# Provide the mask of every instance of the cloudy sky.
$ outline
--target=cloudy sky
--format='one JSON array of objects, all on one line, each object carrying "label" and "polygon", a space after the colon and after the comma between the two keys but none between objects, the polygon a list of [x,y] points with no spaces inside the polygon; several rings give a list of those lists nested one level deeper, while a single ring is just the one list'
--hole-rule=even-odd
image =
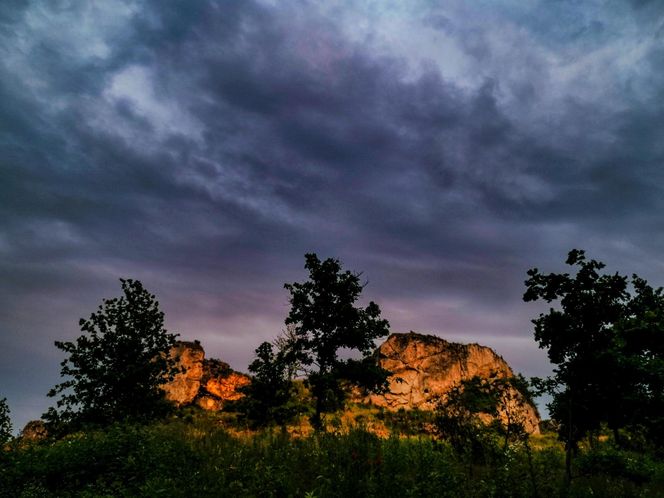
[{"label": "cloudy sky", "polygon": [[282,283],[304,280],[304,252],[340,258],[346,268],[364,272],[366,298],[378,302],[394,331],[428,331],[449,339],[490,345],[525,375],[545,375],[551,367],[533,339],[530,321],[540,309],[521,300],[527,268],[561,271],[567,251],[578,246],[616,271],[641,274],[656,285],[664,284],[664,3],[654,0],[300,1],[128,1],[2,0],[0,10],[0,398],[7,396],[17,427],[40,415],[50,403],[44,393],[58,381],[60,354],[52,341],[79,336],[78,319],[91,313],[103,298],[120,294],[119,277],[136,278],[160,298],[169,329],[202,341],[208,353],[243,371],[258,344],[280,332],[289,307]]}]

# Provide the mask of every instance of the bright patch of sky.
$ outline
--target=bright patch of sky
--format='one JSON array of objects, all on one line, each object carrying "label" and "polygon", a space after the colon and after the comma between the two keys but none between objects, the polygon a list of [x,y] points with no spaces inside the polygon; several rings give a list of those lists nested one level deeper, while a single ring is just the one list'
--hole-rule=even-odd
[{"label": "bright patch of sky", "polygon": [[176,99],[166,99],[157,97],[154,90],[154,78],[149,68],[141,66],[132,65],[122,69],[111,78],[110,83],[104,93],[105,97],[112,103],[120,104],[124,101],[128,102],[136,113],[147,120],[156,133],[158,138],[163,138],[170,134],[180,134],[195,140],[201,139],[201,125],[185,111],[179,107]]}]

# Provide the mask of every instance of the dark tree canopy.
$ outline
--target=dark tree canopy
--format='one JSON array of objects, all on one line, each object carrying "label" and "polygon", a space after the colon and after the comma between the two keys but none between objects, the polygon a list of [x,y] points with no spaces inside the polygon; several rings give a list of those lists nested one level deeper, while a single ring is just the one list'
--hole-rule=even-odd
[{"label": "dark tree canopy", "polygon": [[524,300],[554,302],[559,304],[534,320],[535,338],[541,347],[547,349],[549,358],[556,367],[552,377],[541,382],[541,387],[553,397],[549,407],[552,418],[560,424],[559,434],[566,444],[569,459],[579,440],[605,423],[618,435],[618,429],[629,426],[655,424],[657,409],[661,414],[662,400],[664,321],[664,299],[661,289],[654,289],[637,276],[632,276],[631,285],[634,295],[630,293],[630,282],[625,275],[600,273],[605,265],[598,261],[586,259],[584,251],[572,250],[566,262],[577,269],[576,274],[541,274],[538,269],[529,269]]},{"label": "dark tree canopy", "polygon": [[625,315],[617,325],[616,342],[611,353],[617,356],[611,378],[615,389],[623,393],[606,419],[614,427],[633,427],[638,426],[645,429],[648,438],[655,447],[664,448],[664,289],[651,287],[641,278],[633,276],[634,297],[628,303]]},{"label": "dark tree canopy", "polygon": [[[354,306],[363,289],[359,274],[343,270],[339,261],[331,258],[322,261],[314,254],[305,254],[305,267],[309,272],[309,279],[302,283],[285,284],[285,288],[290,292],[291,309],[285,324],[292,326],[294,340],[289,352],[290,361],[297,361],[307,370],[309,383],[316,405],[312,423],[319,429],[321,425],[321,413],[342,408],[346,396],[343,383],[347,382],[369,390],[378,391],[385,388],[388,372],[378,366],[371,356],[375,347],[374,340],[389,334],[389,322],[381,318],[379,306],[372,301],[365,308]],[[339,359],[339,353],[342,349],[349,352],[360,352],[362,359]]]},{"label": "dark tree canopy", "polygon": [[52,424],[105,424],[124,419],[149,419],[164,413],[168,406],[160,386],[172,378],[178,371],[168,353],[178,335],[169,333],[164,328],[164,313],[160,311],[156,298],[145,289],[140,281],[120,279],[123,295],[118,298],[104,300],[97,310],[87,319],[81,319],[79,324],[83,333],[73,342],[55,342],[56,346],[69,355],[61,364],[61,375],[67,379],[47,394],[52,397],[60,395],[56,408],[50,408],[45,417]]},{"label": "dark tree canopy", "polygon": [[[435,423],[440,437],[448,441],[457,452],[479,455],[484,451],[487,437],[494,433],[502,436],[504,450],[510,441],[527,442],[528,436],[524,414],[524,409],[527,404],[532,402],[532,394],[528,381],[522,376],[504,377],[493,371],[488,377],[475,376],[457,383],[443,396],[437,402],[435,412]],[[486,415],[493,419],[492,424],[486,424]]]},{"label": "dark tree canopy", "polygon": [[559,421],[569,444],[573,445],[589,431],[598,428],[607,404],[611,399],[611,385],[605,382],[615,357],[609,354],[615,337],[615,325],[623,316],[629,295],[627,291],[627,278],[618,274],[610,275],[599,273],[605,264],[593,260],[587,261],[583,251],[573,250],[569,254],[566,264],[579,267],[574,278],[567,274],[555,274],[543,275],[535,268],[528,272],[529,278],[526,282],[527,290],[524,296],[524,301],[544,300],[548,302],[559,301],[559,309],[551,309],[534,320],[535,338],[541,347],[547,349],[549,358],[556,366],[555,375],[547,385],[554,395],[551,410],[552,417]]},{"label": "dark tree canopy", "polygon": [[294,384],[291,378],[291,366],[285,359],[283,351],[279,349],[275,352],[273,345],[268,342],[264,342],[255,351],[255,358],[249,366],[249,370],[252,374],[252,382],[239,390],[246,396],[237,401],[235,408],[246,417],[253,426],[285,425],[305,410],[303,404],[299,402]]}]

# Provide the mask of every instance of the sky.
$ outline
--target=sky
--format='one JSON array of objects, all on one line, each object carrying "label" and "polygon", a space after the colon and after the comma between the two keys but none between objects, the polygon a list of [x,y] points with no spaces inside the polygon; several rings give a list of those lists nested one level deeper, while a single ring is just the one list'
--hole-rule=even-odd
[{"label": "sky", "polygon": [[490,345],[524,376],[547,375],[552,367],[534,340],[531,322],[543,307],[522,301],[527,268],[562,272],[567,251],[579,247],[613,271],[638,274],[657,286],[664,284],[664,3],[656,0],[293,1],[240,0],[179,2],[159,0],[124,1],[4,0],[0,3],[0,398],[7,397],[17,430],[54,403],[44,394],[58,382],[62,354],[52,343],[80,336],[77,321],[95,311],[102,299],[120,295],[119,278],[137,278],[158,297],[169,329],[187,340],[200,339],[207,353],[244,372],[258,344],[279,335],[289,308],[284,283],[305,280],[304,253],[336,258],[364,278],[363,302],[377,301],[393,332],[431,332],[449,340]]}]

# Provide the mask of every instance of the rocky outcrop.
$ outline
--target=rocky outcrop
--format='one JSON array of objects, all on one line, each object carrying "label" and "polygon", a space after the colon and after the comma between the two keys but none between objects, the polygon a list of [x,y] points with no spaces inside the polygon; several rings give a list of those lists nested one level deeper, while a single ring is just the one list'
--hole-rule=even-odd
[{"label": "rocky outcrop", "polygon": [[196,402],[200,407],[209,410],[220,410],[227,402],[239,399],[244,395],[240,392],[240,388],[250,383],[250,378],[246,375],[232,370],[228,364],[216,359],[204,360],[204,374],[201,387]]},{"label": "rocky outcrop", "polygon": [[171,348],[170,357],[176,360],[176,365],[180,371],[171,381],[166,383],[162,387],[166,394],[166,398],[179,406],[186,405],[192,403],[197,396],[199,392],[203,375],[203,362],[205,354],[204,350],[198,341],[192,342],[181,341]]},{"label": "rocky outcrop", "polygon": [[250,379],[247,375],[234,371],[228,364],[216,359],[206,359],[204,350],[198,341],[190,342],[180,341],[171,349],[170,354],[176,361],[176,365],[180,370],[173,380],[161,386],[166,394],[166,398],[179,406],[195,404],[207,410],[220,410],[226,402],[239,399],[242,395],[239,388],[249,383]]},{"label": "rocky outcrop", "polygon": [[[384,394],[374,394],[367,397],[363,401],[392,410],[417,408],[430,410],[434,407],[436,397],[442,396],[461,381],[477,376],[487,378],[492,375],[500,377],[512,377],[514,373],[506,362],[490,348],[476,344],[464,344],[452,343],[436,336],[419,334],[413,332],[406,334],[391,334],[376,352],[379,364],[391,373],[388,391]],[[528,431],[532,433],[538,432],[539,417],[536,409],[531,403],[525,402],[518,409]],[[515,396],[520,397],[520,394],[515,392]]]},{"label": "rocky outcrop", "polygon": [[[461,344],[449,342],[436,336],[411,333],[405,334],[392,334],[376,351],[377,362],[392,374],[389,378],[389,387],[386,393],[366,396],[356,393],[355,400],[394,410],[405,408],[433,409],[437,398],[445,395],[450,389],[461,381],[477,376],[488,378],[493,375],[500,377],[512,377],[514,373],[507,363],[490,348],[476,344]],[[167,398],[179,406],[195,404],[206,410],[219,411],[228,403],[242,397],[241,388],[251,382],[249,376],[235,371],[225,362],[215,359],[206,359],[202,346],[196,342],[178,342],[171,352],[182,372],[164,386]],[[525,421],[526,430],[533,433],[538,432],[539,417],[536,408],[526,401],[517,403],[518,416]],[[518,400],[521,395],[514,390],[514,395]]]},{"label": "rocky outcrop", "polygon": [[31,442],[42,441],[48,437],[48,430],[44,421],[40,420],[33,420],[28,422],[20,433],[20,437],[22,441],[27,441]]}]

